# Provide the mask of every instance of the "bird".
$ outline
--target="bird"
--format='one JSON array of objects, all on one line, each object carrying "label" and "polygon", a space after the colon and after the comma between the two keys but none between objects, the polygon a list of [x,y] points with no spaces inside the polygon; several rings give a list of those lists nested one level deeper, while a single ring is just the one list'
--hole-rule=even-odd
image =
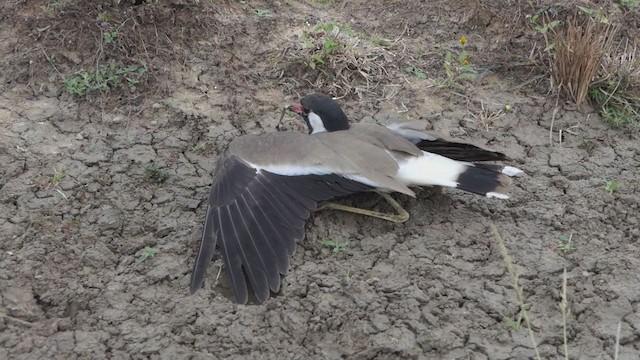
[{"label": "bird", "polygon": [[[190,294],[202,288],[207,270],[218,245],[235,303],[246,304],[251,290],[258,303],[263,303],[280,290],[282,278],[287,272],[297,243],[303,239],[305,224],[312,212],[327,208],[355,212],[397,222],[405,222],[410,215],[388,194],[399,193],[415,197],[412,187],[439,185],[499,199],[506,199],[511,176],[521,174],[521,170],[511,166],[472,162],[508,159],[504,154],[466,144],[449,142],[420,130],[419,123],[409,122],[384,126],[373,124],[350,124],[346,115],[338,103],[328,95],[313,93],[286,108],[299,115],[307,126],[308,132],[276,132],[244,135],[233,139],[216,163],[204,223],[202,236],[191,274]],[[337,197],[369,191],[379,192],[399,213],[392,215],[326,202]]]}]

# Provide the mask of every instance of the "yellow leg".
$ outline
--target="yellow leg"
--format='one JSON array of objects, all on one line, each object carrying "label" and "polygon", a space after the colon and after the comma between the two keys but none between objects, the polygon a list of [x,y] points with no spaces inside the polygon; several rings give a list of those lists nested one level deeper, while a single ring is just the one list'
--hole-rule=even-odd
[{"label": "yellow leg", "polygon": [[395,200],[386,192],[378,191],[374,191],[377,193],[384,199],[396,210],[397,214],[390,214],[348,206],[331,202],[326,203],[321,205],[316,211],[330,209],[354,213],[362,215],[374,217],[393,222],[400,223],[406,222],[410,217],[408,212]]}]

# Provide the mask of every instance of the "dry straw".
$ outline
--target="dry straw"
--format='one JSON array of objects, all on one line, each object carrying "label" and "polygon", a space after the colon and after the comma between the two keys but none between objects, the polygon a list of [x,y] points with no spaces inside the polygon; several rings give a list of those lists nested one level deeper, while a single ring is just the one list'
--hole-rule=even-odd
[{"label": "dry straw", "polygon": [[604,55],[610,53],[612,49],[612,40],[617,28],[609,23],[583,14],[577,14],[567,21],[565,28],[557,32],[555,41],[556,51],[555,57],[552,67],[552,88],[558,88],[562,96],[573,100],[579,106],[587,97],[590,86],[600,67]]}]

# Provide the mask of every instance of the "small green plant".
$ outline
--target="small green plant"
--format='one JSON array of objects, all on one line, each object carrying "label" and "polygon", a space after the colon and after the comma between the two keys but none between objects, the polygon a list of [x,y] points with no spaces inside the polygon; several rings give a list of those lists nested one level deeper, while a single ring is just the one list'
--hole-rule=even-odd
[{"label": "small green plant", "polygon": [[57,59],[55,54],[48,55],[50,54],[44,53],[45,59],[50,63],[55,66],[56,65],[54,65]]},{"label": "small green plant", "polygon": [[582,12],[588,15],[593,18],[598,22],[601,23],[606,24],[610,23],[606,15],[602,10],[578,6],[581,12]]},{"label": "small green plant", "polygon": [[634,85],[622,78],[630,78],[627,76],[618,76],[615,74],[605,80],[597,82],[591,85],[588,95],[590,100],[595,104],[600,106],[600,114],[603,121],[610,126],[614,128],[625,128],[635,132],[640,126],[640,98],[633,89]]},{"label": "small green plant", "polygon": [[266,58],[267,61],[273,63],[277,63],[281,56],[282,55],[278,52],[274,52],[274,53],[269,54]]},{"label": "small green plant", "polygon": [[141,255],[138,258],[137,263],[139,264],[143,263],[150,258],[154,257],[158,252],[158,248],[149,247],[145,247],[142,251]]},{"label": "small green plant", "polygon": [[[556,30],[561,24],[559,20],[550,20],[557,15],[548,8],[544,8],[531,15],[527,15],[529,23],[533,28],[537,34],[541,34],[543,36],[545,47],[542,52],[538,52],[541,62],[547,64],[550,68],[554,57],[554,51],[556,47],[556,42],[557,34]],[[529,5],[533,7],[533,3]]]},{"label": "small green plant", "polygon": [[144,177],[145,181],[153,183],[164,183],[168,179],[169,175],[158,166],[156,164],[152,164],[145,170]]},{"label": "small green plant", "polygon": [[103,40],[105,44],[111,44],[114,42],[118,35],[118,31],[116,30],[112,31],[108,31],[103,33]]},{"label": "small green plant", "polygon": [[521,328],[521,326],[523,319],[523,315],[522,311],[520,311],[515,319],[512,318],[507,316],[503,316],[503,320],[514,330],[517,330]]},{"label": "small green plant", "polygon": [[347,283],[349,283],[351,279],[350,270],[348,269],[344,271],[344,281]]},{"label": "small green plant", "polygon": [[572,241],[573,233],[572,233],[568,236],[564,235],[560,235],[558,238],[558,249],[566,253],[576,251],[576,246],[572,245]]},{"label": "small green plant", "polygon": [[332,250],[333,253],[338,253],[343,252],[346,248],[348,244],[345,242],[339,242],[331,240],[326,240],[322,241],[321,245]]},{"label": "small green plant", "polygon": [[145,65],[140,65],[120,66],[115,63],[112,63],[107,66],[103,64],[93,71],[80,71],[68,77],[64,81],[65,87],[67,92],[72,95],[83,96],[91,92],[97,91],[106,92],[116,87],[125,82],[129,85],[137,85],[148,69]]},{"label": "small green plant", "polygon": [[206,144],[204,143],[196,143],[189,147],[188,150],[191,152],[197,153],[201,153],[205,150],[206,146]]},{"label": "small green plant", "polygon": [[628,125],[632,129],[636,129],[639,120],[634,120],[631,116],[632,114],[620,108],[612,106],[604,106],[600,112],[603,121],[610,126],[614,128],[620,128],[624,127]]},{"label": "small green plant", "polygon": [[639,3],[638,0],[617,0],[618,3],[622,6],[628,10],[633,10],[637,8]]},{"label": "small green plant", "polygon": [[533,24],[534,28],[535,31],[541,34],[545,34],[556,29],[560,24],[560,21],[556,20],[555,20],[548,22],[538,22],[539,18],[539,15],[534,15],[529,18],[530,23]]},{"label": "small green plant", "polygon": [[404,71],[415,76],[416,78],[421,79],[427,79],[428,75],[421,69],[417,67],[413,66],[407,66]]},{"label": "small green plant", "polygon": [[392,41],[388,39],[375,37],[371,39],[371,42],[376,45],[385,47],[391,45]]},{"label": "small green plant", "polygon": [[63,13],[67,7],[74,4],[78,0],[55,0],[53,1],[48,1],[46,5],[41,5],[40,7],[45,15],[52,17],[58,16]]},{"label": "small green plant", "polygon": [[614,192],[618,190],[619,186],[616,180],[610,180],[609,181],[605,181],[604,190],[611,194]]},{"label": "small green plant", "polygon": [[462,81],[468,79],[474,78],[477,76],[477,72],[469,60],[470,56],[466,49],[467,39],[463,36],[459,40],[461,47],[453,51],[447,51],[444,57],[443,66],[446,78],[441,80],[436,80],[436,85],[440,88],[450,88],[463,89]]},{"label": "small green plant", "polygon": [[307,61],[307,65],[313,70],[329,62],[330,58],[344,49],[345,45],[339,38],[341,33],[352,35],[353,33],[349,26],[340,24],[336,22],[327,22],[316,26],[310,31],[304,31],[300,38],[306,48],[311,50],[310,61]]},{"label": "small green plant", "polygon": [[50,181],[52,187],[58,186],[61,180],[64,176],[65,175],[63,171],[58,170],[54,168],[53,170],[53,174]]},{"label": "small green plant", "polygon": [[109,20],[109,18],[107,14],[103,12],[99,12],[101,13],[98,13],[97,18],[96,16],[97,21],[102,22],[108,22]]}]

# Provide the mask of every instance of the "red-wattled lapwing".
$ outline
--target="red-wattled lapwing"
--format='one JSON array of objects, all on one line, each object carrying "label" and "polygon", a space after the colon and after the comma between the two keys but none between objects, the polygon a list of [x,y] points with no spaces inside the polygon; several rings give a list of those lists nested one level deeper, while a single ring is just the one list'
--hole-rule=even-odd
[{"label": "red-wattled lapwing", "polygon": [[[399,222],[406,221],[409,214],[387,194],[392,191],[415,196],[410,186],[445,186],[491,197],[506,199],[509,177],[522,171],[513,167],[457,161],[464,160],[477,161],[507,158],[502,154],[464,144],[447,143],[424,132],[411,123],[389,126],[355,124],[350,126],[346,116],[338,104],[329,96],[315,94],[303,97],[298,104],[288,107],[303,118],[309,129],[309,134],[286,132],[244,136],[234,139],[218,161],[214,176],[201,242],[191,277],[190,292],[194,292],[202,287],[207,268],[212,260],[215,248],[218,243],[235,301],[244,304],[248,299],[248,281],[259,303],[266,301],[272,292],[279,292],[282,275],[286,274],[296,243],[304,237],[304,224],[320,202],[348,194],[373,190],[378,192],[397,209],[399,215],[391,215],[329,203],[325,207],[357,212]],[[437,150],[432,153],[421,150],[430,147]],[[441,155],[451,154],[456,160]]]}]

